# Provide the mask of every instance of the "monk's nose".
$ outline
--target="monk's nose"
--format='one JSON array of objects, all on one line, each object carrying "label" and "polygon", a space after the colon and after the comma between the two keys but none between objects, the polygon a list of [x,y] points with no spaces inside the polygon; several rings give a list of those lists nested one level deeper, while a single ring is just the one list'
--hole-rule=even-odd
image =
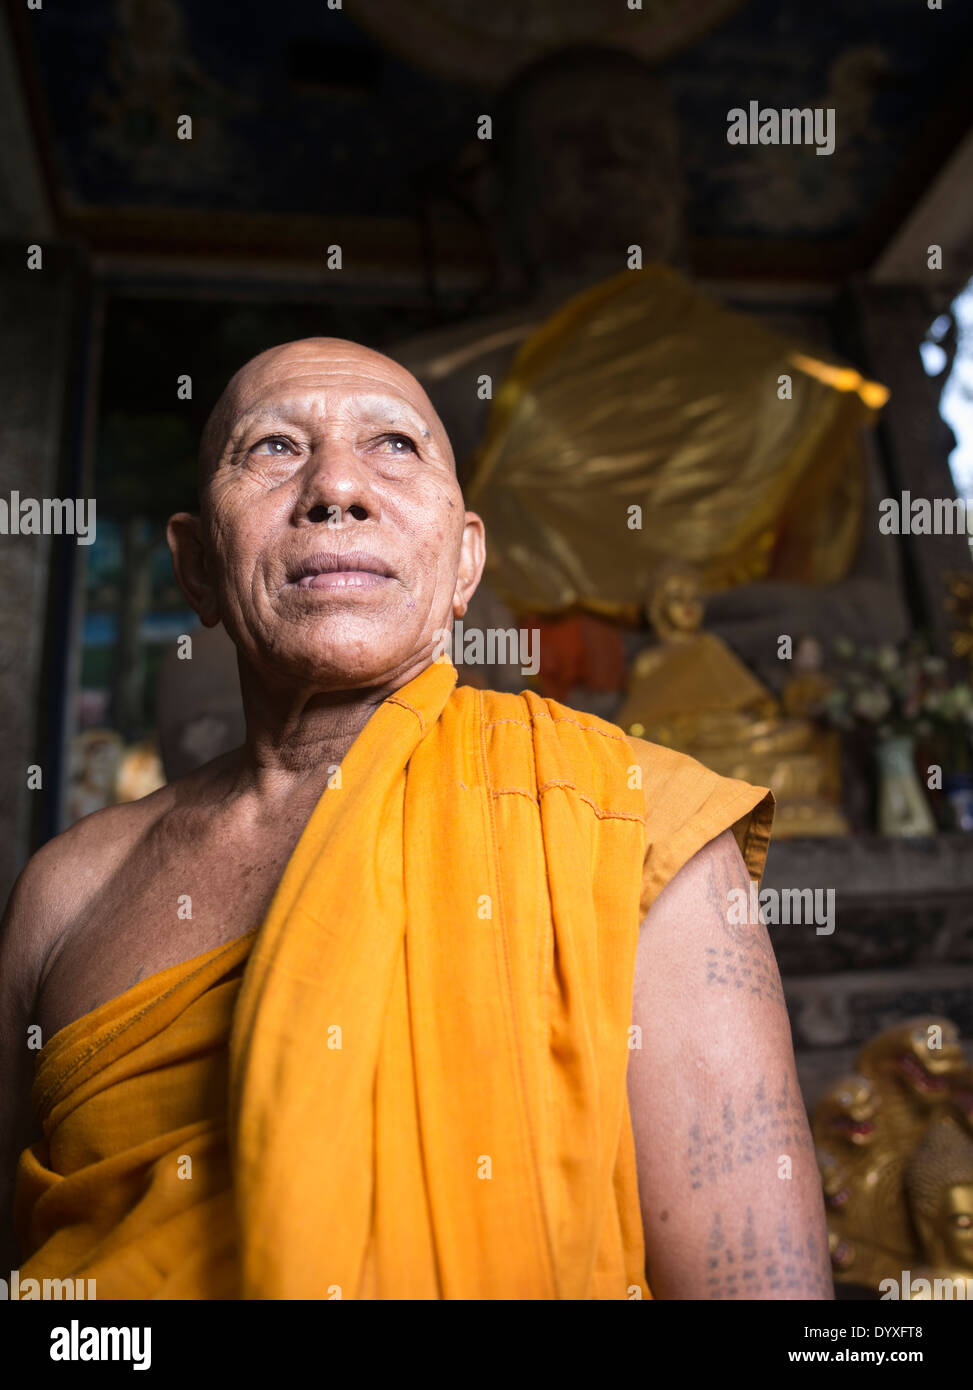
[{"label": "monk's nose", "polygon": [[297,507],[300,521],[310,524],[342,525],[349,518],[359,521],[378,516],[379,509],[371,481],[361,463],[351,452],[339,446],[318,451],[308,465]]},{"label": "monk's nose", "polygon": [[[311,507],[307,514],[308,521],[314,523],[326,522],[332,519],[334,512],[334,506],[327,506],[322,503]],[[343,509],[347,514],[358,520],[366,520],[369,514],[366,508],[357,503]]]}]

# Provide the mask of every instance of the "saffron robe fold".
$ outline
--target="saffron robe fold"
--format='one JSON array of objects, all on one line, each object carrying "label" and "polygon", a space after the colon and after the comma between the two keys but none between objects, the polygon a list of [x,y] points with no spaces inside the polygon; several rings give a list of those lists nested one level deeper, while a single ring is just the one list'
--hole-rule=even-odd
[{"label": "saffron robe fold", "polygon": [[152,977],[59,1032],[39,1054],[34,1099],[45,1137],[21,1156],[15,1214],[25,1261],[20,1277],[95,1277],[99,1298],[648,1298],[634,1147],[625,1088],[639,920],[665,883],[708,839],[733,826],[752,877],[761,875],[773,812],[770,793],[714,774],[683,755],[629,738],[612,725],[532,694],[505,695],[456,686],[456,668],[438,661],[382,703],[356,740],[304,829],[261,929]]}]

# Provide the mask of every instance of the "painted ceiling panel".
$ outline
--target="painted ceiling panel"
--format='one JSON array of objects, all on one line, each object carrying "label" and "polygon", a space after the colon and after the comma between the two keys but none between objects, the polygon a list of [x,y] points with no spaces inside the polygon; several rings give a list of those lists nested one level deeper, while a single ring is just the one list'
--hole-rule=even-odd
[{"label": "painted ceiling panel", "polygon": [[[472,145],[477,113],[490,110],[491,90],[476,71],[447,82],[421,65],[422,45],[376,23],[372,4],[367,29],[355,21],[354,0],[333,11],[321,0],[296,0],[270,7],[262,0],[236,0],[232,5],[171,0],[87,0],[78,6],[48,6],[29,15],[26,24],[48,126],[57,181],[67,207],[129,207],[400,218],[414,216],[428,171],[450,166]],[[815,1],[748,0],[726,15],[715,5],[711,28],[663,62],[675,97],[688,182],[690,226],[696,236],[825,239],[853,234],[888,192],[908,157],[921,153],[924,123],[944,106],[973,46],[973,7],[947,3],[937,12],[921,0]],[[727,145],[727,112],[754,99],[765,107],[824,106],[836,109],[837,149],[825,158],[799,147]],[[633,49],[652,49],[636,26],[671,22],[666,5],[646,0],[645,15],[632,13]],[[456,22],[470,24],[477,11],[462,0],[437,0],[436,13],[455,10]],[[175,128],[180,115],[193,116],[193,140],[178,141]]]}]

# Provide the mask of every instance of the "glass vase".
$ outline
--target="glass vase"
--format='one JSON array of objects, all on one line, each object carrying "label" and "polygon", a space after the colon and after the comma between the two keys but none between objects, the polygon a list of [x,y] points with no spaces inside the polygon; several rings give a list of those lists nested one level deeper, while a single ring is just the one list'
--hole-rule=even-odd
[{"label": "glass vase", "polygon": [[878,774],[878,829],[884,835],[905,837],[934,835],[936,828],[929,804],[915,770],[914,757],[914,743],[911,736],[902,735],[884,738],[876,745],[876,758]]}]

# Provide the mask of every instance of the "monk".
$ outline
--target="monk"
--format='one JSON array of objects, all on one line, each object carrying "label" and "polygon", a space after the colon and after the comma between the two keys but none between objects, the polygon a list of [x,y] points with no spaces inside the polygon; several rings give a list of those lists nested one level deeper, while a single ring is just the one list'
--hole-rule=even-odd
[{"label": "monk", "polygon": [[35,1297],[43,1278],[95,1280],[100,1299],[790,1299],[832,1297],[821,1191],[797,1081],[784,998],[765,926],[738,924],[727,905],[763,871],[773,805],[771,795],[528,690],[512,695],[461,685],[440,637],[465,612],[485,564],[484,524],[464,506],[448,437],[419,383],[386,356],[345,341],[317,337],[264,351],[231,379],[200,441],[200,513],[173,516],[167,532],[178,582],[206,627],[222,623],[236,647],[246,726],[245,744],[140,800],[95,812],[43,847],[20,875],[2,924],[3,1212],[11,1221],[2,1270],[19,1270],[18,1297]]}]

